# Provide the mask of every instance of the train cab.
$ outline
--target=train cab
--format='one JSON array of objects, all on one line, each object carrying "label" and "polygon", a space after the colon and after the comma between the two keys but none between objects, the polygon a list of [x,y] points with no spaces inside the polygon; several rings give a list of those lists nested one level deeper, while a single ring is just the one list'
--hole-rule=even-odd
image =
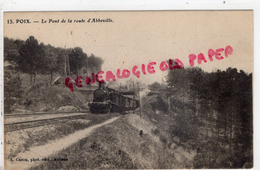
[{"label": "train cab", "polygon": [[92,113],[106,113],[111,111],[111,105],[110,94],[109,94],[110,92],[105,89],[101,87],[98,88],[100,89],[95,90],[93,96],[93,100],[90,104],[89,102],[89,108]]}]

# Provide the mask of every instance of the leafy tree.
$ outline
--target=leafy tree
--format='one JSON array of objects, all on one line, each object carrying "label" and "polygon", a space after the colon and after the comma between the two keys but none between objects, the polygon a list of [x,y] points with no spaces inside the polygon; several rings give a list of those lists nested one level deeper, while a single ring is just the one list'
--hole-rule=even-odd
[{"label": "leafy tree", "polygon": [[[173,86],[176,92],[182,93],[182,96],[188,96],[189,103],[185,103],[184,99],[179,98],[175,105],[182,101],[183,103],[181,107],[183,110],[175,115],[175,135],[179,136],[182,141],[186,139],[194,141],[189,135],[189,133],[197,134],[198,130],[194,118],[198,117],[201,121],[199,133],[206,134],[207,138],[201,143],[195,140],[195,143],[204,151],[197,151],[198,153],[195,159],[195,164],[200,163],[199,167],[214,168],[218,167],[229,168],[241,168],[245,162],[252,163],[253,159],[253,140],[252,133],[253,135],[252,100],[252,74],[248,75],[243,71],[238,72],[236,68],[229,68],[224,71],[217,70],[217,72],[205,73],[200,69],[195,67],[189,68],[169,71],[167,78],[168,85]],[[220,150],[222,155],[229,156],[224,160],[218,159],[218,161],[214,161],[215,150],[216,146]],[[196,104],[195,100],[198,100],[198,113],[194,117],[193,109]],[[197,163],[196,158],[200,159],[201,157],[203,159],[208,156],[212,162],[205,161]],[[205,143],[210,142],[211,144],[205,147]],[[220,135],[224,131],[224,136]],[[209,130],[211,130],[211,136]]]},{"label": "leafy tree", "polygon": [[166,77],[168,84],[168,86],[173,86],[176,90],[181,91],[187,91],[189,88],[189,81],[187,69],[183,68],[184,69],[179,69],[171,70],[169,71],[167,77]]},{"label": "leafy tree", "polygon": [[21,40],[16,40],[10,39],[6,37],[4,37],[4,61],[8,61],[11,64],[14,71],[17,71],[17,60],[21,57],[19,53],[19,51],[22,45],[24,45],[25,42]]},{"label": "leafy tree", "polygon": [[44,46],[43,44],[39,44],[37,39],[36,39],[32,36],[30,36],[26,41],[24,45],[22,45],[21,50],[20,48],[19,53],[21,57],[17,58],[16,62],[18,70],[22,71],[22,72],[30,74],[31,78],[30,81],[32,85],[32,79],[34,75],[34,84],[36,80],[36,76],[37,72],[40,72],[44,67]]},{"label": "leafy tree", "polygon": [[12,75],[10,72],[6,71],[4,73],[4,105],[5,113],[10,113],[12,110],[14,105],[18,100],[21,96],[23,92],[21,85],[21,79],[16,75]]},{"label": "leafy tree", "polygon": [[161,89],[161,87],[160,83],[156,82],[155,82],[147,87],[151,90],[157,90]]},{"label": "leafy tree", "polygon": [[59,58],[59,49],[57,48],[52,47],[54,46],[48,45],[44,47],[45,52],[44,63],[45,63],[44,67],[46,67],[45,72],[47,71],[47,72],[50,76],[50,83],[52,83],[53,78],[53,74],[54,72],[58,72],[62,67],[58,65],[61,64],[61,58]]},{"label": "leafy tree", "polygon": [[70,71],[75,74],[79,75],[78,73],[79,69],[83,67],[84,63],[83,61],[87,58],[87,54],[84,53],[82,49],[83,48],[77,47],[73,48],[69,54],[69,57]]},{"label": "leafy tree", "polygon": [[91,73],[93,73],[101,70],[97,70],[100,69],[100,68],[103,63],[103,61],[100,57],[96,57],[94,54],[90,53],[92,54],[85,60],[86,64],[87,67],[90,68],[91,68]]}]

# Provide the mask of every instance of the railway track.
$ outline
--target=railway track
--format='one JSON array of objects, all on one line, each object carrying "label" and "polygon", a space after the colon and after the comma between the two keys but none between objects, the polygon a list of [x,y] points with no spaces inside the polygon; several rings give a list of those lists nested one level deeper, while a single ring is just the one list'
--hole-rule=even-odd
[{"label": "railway track", "polygon": [[35,120],[19,122],[10,123],[4,124],[4,131],[6,132],[10,132],[20,130],[31,128],[43,126],[53,124],[68,122],[68,121],[78,119],[84,118],[87,115],[70,115],[72,116],[63,117],[53,118],[45,119]]},{"label": "railway track", "polygon": [[[9,123],[5,123],[4,126],[4,132],[9,132],[26,129],[43,126],[47,125],[60,123],[64,123],[68,121],[78,119],[83,118],[87,115],[69,115],[71,116],[59,117],[45,119],[41,119],[26,121],[17,122]],[[3,116],[13,118],[18,117],[35,116],[39,116],[52,114],[56,113],[61,114],[65,114],[76,113],[74,112],[39,112],[37,113],[16,114],[7,114]],[[145,102],[141,103],[141,106],[151,99],[151,97],[149,97]],[[81,113],[86,113],[89,111],[81,111]],[[136,111],[140,109],[138,108],[134,110]],[[76,112],[79,113],[79,111]]]},{"label": "railway track", "polygon": [[67,114],[76,113],[74,112],[79,113],[88,113],[89,111],[87,110],[85,111],[78,111],[62,112],[37,112],[33,113],[17,114],[5,114],[4,117],[16,117],[31,116],[45,115],[56,114]]}]

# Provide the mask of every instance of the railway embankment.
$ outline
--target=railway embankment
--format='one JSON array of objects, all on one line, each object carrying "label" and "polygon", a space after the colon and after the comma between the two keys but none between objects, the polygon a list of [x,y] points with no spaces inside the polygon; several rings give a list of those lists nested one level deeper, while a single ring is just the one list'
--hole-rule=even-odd
[{"label": "railway embankment", "polygon": [[[96,128],[87,136],[80,136],[80,140],[74,142],[58,151],[53,153],[46,157],[42,157],[36,156],[28,159],[42,160],[43,159],[49,161],[41,161],[36,163],[32,162],[27,162],[29,169],[92,169],[96,168],[115,169],[156,169],[193,168],[193,164],[196,154],[196,150],[192,149],[190,144],[184,142],[180,146],[178,137],[172,137],[169,131],[169,125],[171,125],[172,118],[167,114],[167,104],[160,97],[161,96],[144,96],[140,109],[135,110],[134,114],[130,112],[121,116],[116,120],[108,124],[105,124]],[[88,129],[109,119],[121,115],[118,113],[110,114],[88,114],[85,119],[75,120],[64,124],[43,126],[39,128],[10,132],[9,137],[6,142],[13,148],[6,148],[6,159],[14,158],[13,160],[24,153],[28,153],[36,147],[46,148],[51,143],[57,141],[64,143],[69,142],[66,138],[84,129]],[[63,161],[54,161],[58,159]]]},{"label": "railway embankment", "polygon": [[65,122],[64,121],[53,124],[48,124],[41,126],[36,126],[32,128],[26,128],[21,130],[17,130],[5,133],[5,159],[10,160],[10,158],[15,159],[18,154],[30,150],[30,148],[38,146],[43,146],[52,141],[58,140],[65,137],[78,131],[89,127],[103,122],[109,119],[121,115],[117,113],[109,114],[103,114],[95,115],[87,113],[84,115],[80,114],[80,118],[76,119],[72,119]]},{"label": "railway embankment", "polygon": [[134,112],[136,114],[130,113],[122,116],[118,119],[111,123],[103,126],[95,130],[91,135],[86,137],[58,153],[52,155],[49,159],[53,160],[56,158],[66,158],[67,160],[60,163],[53,161],[45,162],[31,169],[70,169],[74,168],[81,169],[92,169],[96,168],[115,169],[143,169],[192,168],[193,164],[193,160],[196,154],[195,151],[182,145],[178,145],[175,143],[164,129],[163,121],[169,120],[169,117],[165,116],[161,110],[157,111],[151,106],[153,102],[157,102],[156,96],[148,96],[146,99],[150,101],[144,103],[141,108],[142,112],[141,115],[138,109]]},{"label": "railway embankment", "polygon": [[20,113],[43,112],[47,112],[62,111],[60,112],[75,111],[88,110],[88,103],[90,100],[90,96],[85,95],[79,91],[76,90],[72,93],[69,89],[62,86],[37,86],[37,88],[32,88],[29,90],[25,91],[23,97],[17,102],[15,106],[13,106],[12,111],[14,113]]},{"label": "railway embankment", "polygon": [[110,123],[114,121],[120,117],[114,117],[112,118],[107,120],[102,123],[97,124],[92,126],[68,135],[61,139],[53,141],[51,141],[44,145],[32,147],[30,147],[30,150],[20,153],[14,158],[10,161],[6,162],[6,166],[10,169],[18,169],[16,168],[23,169],[28,169],[31,167],[39,165],[41,162],[39,161],[64,161],[69,160],[65,157],[63,158],[59,157],[52,159],[48,157],[54,153],[57,153],[71,145],[77,142],[91,134],[95,130],[100,127]]}]

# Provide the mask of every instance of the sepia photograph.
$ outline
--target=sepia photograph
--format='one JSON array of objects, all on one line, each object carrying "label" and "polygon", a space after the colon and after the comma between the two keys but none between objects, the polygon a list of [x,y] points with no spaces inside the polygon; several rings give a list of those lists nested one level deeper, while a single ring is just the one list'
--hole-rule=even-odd
[{"label": "sepia photograph", "polygon": [[4,117],[4,166],[6,170],[42,170],[107,169],[250,169],[254,167],[253,126],[253,87],[254,55],[254,10],[222,10],[179,11],[169,10],[167,11],[114,11],[4,12],[3,17]]}]

